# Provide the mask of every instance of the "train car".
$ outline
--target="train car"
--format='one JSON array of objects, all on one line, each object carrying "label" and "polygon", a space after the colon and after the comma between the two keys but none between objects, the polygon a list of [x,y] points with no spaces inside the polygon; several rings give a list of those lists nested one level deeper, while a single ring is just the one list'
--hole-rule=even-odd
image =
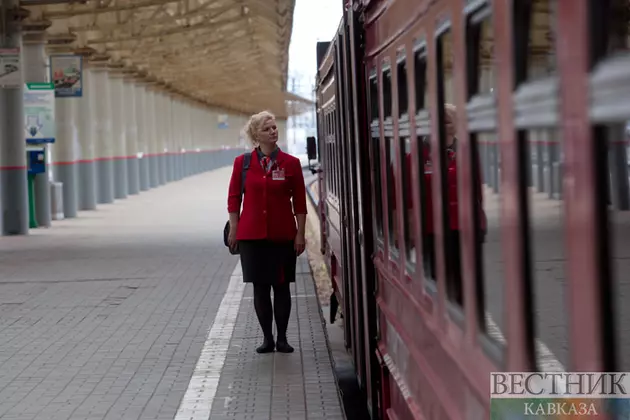
[{"label": "train car", "polygon": [[376,277],[372,260],[374,245],[372,239],[372,214],[370,180],[370,151],[358,140],[367,137],[367,116],[364,104],[367,99],[363,84],[357,82],[363,79],[363,52],[364,32],[358,22],[353,22],[344,17],[332,42],[318,43],[317,104],[319,151],[323,173],[319,180],[320,201],[319,207],[322,237],[322,251],[327,257],[327,262],[334,292],[331,298],[331,322],[334,322],[339,306],[343,322],[345,345],[352,354],[359,385],[365,392],[368,411],[373,418],[379,418],[382,381],[381,367],[375,351],[377,343],[375,332],[378,328],[375,297]]},{"label": "train car", "polygon": [[494,371],[627,371],[630,364],[630,334],[625,333],[630,314],[624,299],[627,245],[622,241],[630,235],[630,191],[625,127],[630,117],[630,59],[628,37],[628,0],[347,0],[342,21],[332,42],[318,44],[317,99],[318,133],[321,165],[319,214],[322,227],[322,245],[334,287],[331,318],[339,304],[346,341],[372,419],[491,419],[490,373]]}]

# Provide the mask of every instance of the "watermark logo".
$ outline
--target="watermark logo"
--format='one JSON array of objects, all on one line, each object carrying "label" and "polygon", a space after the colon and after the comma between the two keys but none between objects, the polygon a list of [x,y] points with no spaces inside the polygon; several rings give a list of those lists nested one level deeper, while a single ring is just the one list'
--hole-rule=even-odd
[{"label": "watermark logo", "polygon": [[492,372],[490,380],[491,420],[516,419],[566,419],[570,418],[593,419],[606,416],[610,418],[630,418],[630,373],[622,372],[607,373],[594,372]]}]

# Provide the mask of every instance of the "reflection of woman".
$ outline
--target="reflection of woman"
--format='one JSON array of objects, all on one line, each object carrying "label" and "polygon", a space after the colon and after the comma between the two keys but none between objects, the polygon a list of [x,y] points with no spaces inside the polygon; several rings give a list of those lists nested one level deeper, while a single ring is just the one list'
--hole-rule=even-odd
[{"label": "reflection of woman", "polygon": [[[448,222],[444,240],[445,246],[445,257],[448,295],[456,301],[461,304],[463,299],[461,271],[460,241],[458,211],[458,196],[456,150],[456,141],[457,111],[455,105],[445,104],[446,160],[445,158],[447,204],[446,215]],[[435,256],[434,233],[432,184],[433,168],[430,152],[430,144],[428,140],[423,142],[423,155],[424,177],[424,198],[422,235],[423,245],[423,258],[426,276],[435,279]],[[478,226],[483,233],[486,229],[486,221],[482,206],[481,181],[478,164],[477,166],[475,184],[479,218]],[[484,240],[481,234],[479,239]]]}]

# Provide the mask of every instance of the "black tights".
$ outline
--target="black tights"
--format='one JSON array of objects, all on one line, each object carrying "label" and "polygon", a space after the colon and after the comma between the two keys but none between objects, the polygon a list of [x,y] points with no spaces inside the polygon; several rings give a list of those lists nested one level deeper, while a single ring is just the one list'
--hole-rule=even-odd
[{"label": "black tights", "polygon": [[257,316],[265,337],[271,341],[273,337],[272,329],[274,313],[275,317],[278,336],[278,341],[286,341],[286,333],[291,310],[291,305],[290,282],[284,282],[283,284],[273,285],[274,293],[274,303],[272,308],[271,295],[271,285],[265,284],[254,284],[254,304]]},{"label": "black tights", "polygon": [[[445,239],[446,252],[445,250],[446,276],[446,285],[448,297],[456,302],[460,305],[463,305],[463,284],[461,267],[460,235],[458,230],[448,230]],[[435,283],[436,279],[435,240],[433,235],[425,235],[423,238],[424,267],[425,275]]]}]

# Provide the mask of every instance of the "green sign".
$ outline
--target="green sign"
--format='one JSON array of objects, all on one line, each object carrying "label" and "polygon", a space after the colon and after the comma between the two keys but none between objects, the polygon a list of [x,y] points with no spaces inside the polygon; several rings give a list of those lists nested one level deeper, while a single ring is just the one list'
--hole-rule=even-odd
[{"label": "green sign", "polygon": [[27,83],[24,90],[25,138],[27,143],[31,144],[54,143],[56,137],[55,114],[55,91],[54,84],[50,83]]}]

